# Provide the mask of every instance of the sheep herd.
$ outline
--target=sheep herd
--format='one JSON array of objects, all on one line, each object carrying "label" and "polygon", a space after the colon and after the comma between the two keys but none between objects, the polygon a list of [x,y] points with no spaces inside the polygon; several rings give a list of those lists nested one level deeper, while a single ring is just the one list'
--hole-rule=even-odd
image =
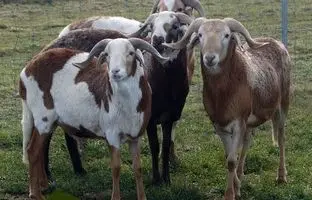
[{"label": "sheep herd", "polygon": [[[63,130],[75,173],[80,174],[86,173],[81,163],[78,145],[86,138],[97,138],[106,140],[111,151],[111,162],[113,185],[111,199],[121,199],[119,183],[121,161],[120,146],[124,143],[128,142],[136,183],[137,199],[146,199],[141,169],[140,152],[140,136],[147,132],[152,159],[153,184],[170,184],[169,162],[175,162],[174,138],[173,130],[180,117],[184,107],[195,65],[194,47],[198,45],[200,52],[199,58],[203,82],[203,104],[217,134],[224,145],[226,155],[227,175],[224,199],[233,200],[239,197],[247,151],[249,147],[253,129],[268,120],[272,121],[272,133],[273,143],[278,145],[280,154],[279,166],[276,179],[280,183],[286,182],[285,151],[285,135],[284,130],[291,94],[291,61],[287,50],[282,43],[272,38],[253,38],[243,24],[233,18],[215,19],[207,19],[203,8],[198,0],[156,0],[147,19],[142,23],[136,20],[115,16],[98,16],[71,23],[60,32],[59,37],[50,43],[27,64],[20,74],[19,94],[22,100],[23,162],[29,165],[29,198],[44,199],[42,191],[48,188],[53,179],[49,169],[49,146],[53,131],[59,125]],[[160,174],[159,165],[160,146],[157,134],[157,125],[161,125],[163,138],[162,143],[162,169]],[[242,45],[238,33],[245,39],[246,43]],[[194,18],[193,11],[197,11],[200,17]]]}]

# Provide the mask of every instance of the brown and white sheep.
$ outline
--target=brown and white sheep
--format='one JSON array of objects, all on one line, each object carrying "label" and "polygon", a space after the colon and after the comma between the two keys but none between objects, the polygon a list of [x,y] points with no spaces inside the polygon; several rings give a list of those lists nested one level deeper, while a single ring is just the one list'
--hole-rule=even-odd
[{"label": "brown and white sheep", "polygon": [[[199,43],[201,55],[201,69],[204,83],[203,90],[203,101],[205,109],[223,143],[227,157],[227,165],[228,169],[227,184],[225,195],[225,200],[231,200],[240,195],[240,184],[243,173],[244,163],[249,146],[252,129],[271,119],[273,126],[273,138],[277,140],[280,152],[280,159],[277,177],[277,182],[286,182],[285,151],[285,140],[284,127],[289,105],[291,89],[290,70],[291,72],[291,61],[287,50],[281,42],[271,38],[259,38],[253,39],[245,27],[238,21],[232,18],[218,19],[213,19],[197,18],[189,27],[183,38],[177,43],[163,45],[176,49],[180,49],[186,46],[192,33],[196,32],[196,37],[192,39],[191,43]],[[238,45],[234,33],[240,33],[246,40],[248,45],[244,47],[245,51],[235,47]],[[237,161],[237,153],[240,147],[242,147],[239,158]]]},{"label": "brown and white sheep", "polygon": [[[148,51],[162,63],[168,60],[163,57],[148,43],[139,39],[132,38],[128,39],[105,39],[95,45],[90,54],[74,50],[61,48],[52,49],[36,55],[22,71],[20,75],[20,95],[22,99],[23,113],[22,125],[23,129],[23,162],[29,163],[30,191],[29,197],[42,200],[41,188],[47,187],[48,183],[44,167],[44,147],[47,143],[49,136],[57,125],[64,129],[68,133],[78,137],[104,138],[111,148],[112,158],[111,162],[113,179],[112,199],[120,199],[119,181],[120,177],[120,145],[127,141],[131,152],[135,174],[138,199],[146,199],[145,195],[141,170],[140,157],[139,138],[144,132],[150,117],[151,107],[151,90],[143,69],[144,59],[140,49]],[[100,53],[99,57],[95,60],[94,55]]]}]

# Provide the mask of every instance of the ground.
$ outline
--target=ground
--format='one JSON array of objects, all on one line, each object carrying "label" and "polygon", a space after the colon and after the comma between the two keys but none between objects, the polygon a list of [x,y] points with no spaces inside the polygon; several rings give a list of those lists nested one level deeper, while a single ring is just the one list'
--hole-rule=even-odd
[{"label": "ground", "polygon": [[[94,15],[119,15],[143,21],[147,17],[152,6],[152,0],[86,1],[53,1],[52,5],[43,3],[43,0],[15,1],[21,3],[13,3],[5,4],[0,0],[0,185],[0,199],[25,199],[28,194],[28,181],[27,168],[22,162],[21,101],[16,95],[18,90],[18,77],[19,73],[26,63],[30,59],[42,48],[57,37],[60,30],[72,21]],[[311,70],[312,62],[312,6],[310,0],[289,1],[289,50],[294,63],[293,76],[295,91],[291,105],[286,129],[287,137],[286,160],[288,171],[288,183],[283,185],[274,184],[278,165],[278,149],[272,145],[270,122],[257,128],[251,149],[248,154],[245,173],[245,178],[242,184],[242,199],[259,200],[285,200],[312,199],[312,133],[311,129],[312,115],[312,74]],[[172,170],[172,186],[151,187],[151,158],[146,136],[142,139],[142,157],[144,180],[147,198],[155,200],[160,199],[184,200],[189,199],[222,199],[225,186],[226,171],[223,147],[219,139],[214,133],[213,128],[203,108],[201,91],[202,83],[197,56],[197,67],[183,114],[176,130],[176,143],[177,153],[181,164]],[[83,158],[83,163],[88,173],[85,177],[79,177],[74,174],[71,166],[62,131],[57,130],[53,138],[50,151],[52,172],[57,182],[58,191],[49,199],[63,199],[56,195],[72,195],[81,199],[110,198],[111,186],[111,172],[109,166],[110,156],[105,141],[89,140]],[[201,1],[209,18],[233,17],[241,21],[250,32],[253,37],[262,36],[269,36],[279,39],[281,31],[280,24],[280,0],[235,0],[229,1],[221,0],[219,1]],[[122,152],[121,191],[123,199],[136,199],[135,184],[131,168],[131,162],[127,147],[123,146]]]}]

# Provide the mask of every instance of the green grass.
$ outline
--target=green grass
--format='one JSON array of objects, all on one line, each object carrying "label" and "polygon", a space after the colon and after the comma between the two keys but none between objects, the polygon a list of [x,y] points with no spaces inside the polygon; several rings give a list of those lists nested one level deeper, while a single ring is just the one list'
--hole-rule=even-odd
[{"label": "green grass", "polygon": [[[18,75],[25,64],[31,58],[44,46],[57,37],[59,31],[65,26],[74,20],[95,15],[118,15],[143,20],[147,17],[153,1],[129,0],[126,6],[125,0],[115,1],[81,1],[54,1],[53,5],[43,4],[42,1],[33,0],[32,3],[13,4],[0,4],[0,188],[0,199],[25,199],[28,194],[28,181],[27,168],[22,162],[21,104],[16,95],[18,88]],[[310,0],[289,1],[289,50],[294,61],[293,77],[295,85],[295,92],[289,113],[287,124],[287,146],[286,150],[288,174],[288,184],[282,185],[275,185],[275,178],[278,165],[278,149],[272,146],[270,124],[266,123],[257,129],[252,146],[247,158],[246,175],[242,185],[242,199],[255,200],[305,200],[312,199],[312,133],[311,129],[312,115],[312,28],[312,6]],[[225,186],[226,171],[223,147],[219,139],[215,134],[203,108],[201,91],[202,85],[200,71],[197,67],[191,88],[182,117],[176,129],[176,142],[177,152],[181,163],[176,169],[172,170],[172,186],[151,187],[151,159],[146,136],[143,137],[142,148],[142,161],[145,187],[148,199],[197,199],[222,199]],[[111,172],[109,167],[110,157],[106,143],[102,141],[88,140],[83,161],[88,174],[83,177],[76,176],[73,172],[62,132],[58,129],[53,138],[51,146],[51,168],[58,185],[58,192],[53,194],[49,199],[68,199],[68,194],[84,199],[100,198],[109,199],[111,190]],[[227,1],[202,1],[209,18],[233,17],[243,22],[253,36],[271,36],[280,39],[280,0],[248,0],[243,1],[237,0]],[[121,192],[123,199],[135,199],[136,195],[130,157],[125,145],[122,150]]]}]

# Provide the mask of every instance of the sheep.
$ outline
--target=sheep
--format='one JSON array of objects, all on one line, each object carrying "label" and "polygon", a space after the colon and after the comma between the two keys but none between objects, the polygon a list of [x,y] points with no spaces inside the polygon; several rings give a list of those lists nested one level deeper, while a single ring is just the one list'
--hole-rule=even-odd
[{"label": "sheep", "polygon": [[[35,56],[21,72],[19,92],[22,99],[23,115],[22,123],[23,135],[23,163],[29,163],[30,190],[29,197],[37,199],[44,199],[40,190],[48,185],[47,177],[43,167],[44,155],[43,150],[48,141],[49,136],[57,125],[73,136],[80,137],[101,138],[106,140],[110,147],[112,158],[111,162],[113,179],[112,199],[120,199],[119,181],[120,177],[120,145],[128,141],[132,158],[136,181],[137,199],[146,199],[141,171],[140,158],[139,138],[144,132],[150,117],[151,109],[151,89],[149,85],[143,68],[144,60],[140,49],[148,51],[161,63],[165,63],[168,59],[163,57],[148,43],[142,40],[134,38],[119,38],[117,39],[105,39],[96,44],[89,54],[85,52],[63,48],[50,49]],[[94,55],[100,53],[99,59],[94,59]]]},{"label": "sheep", "polygon": [[[193,9],[197,10],[200,16],[203,17],[206,15],[202,6],[198,0],[156,0],[154,4],[152,9],[151,14],[155,13],[158,9],[159,12],[166,11],[181,12],[186,14],[190,16],[192,16],[192,9]],[[191,84],[195,66],[195,54],[193,50],[189,48],[188,53],[188,75],[189,83]],[[186,28],[188,27],[184,27],[182,28]]]},{"label": "sheep", "polygon": [[[195,32],[196,36],[190,43],[199,43],[201,55],[200,57],[203,82],[203,103],[206,111],[224,145],[227,161],[228,175],[225,196],[225,200],[231,200],[240,195],[240,185],[244,169],[244,164],[251,137],[251,132],[254,128],[271,119],[273,125],[272,132],[273,139],[278,142],[280,157],[277,180],[280,184],[286,182],[285,151],[285,137],[284,128],[292,91],[291,76],[291,60],[287,50],[282,43],[272,38],[259,38],[253,39],[246,28],[238,21],[232,18],[218,19],[213,19],[197,18],[189,27],[184,36],[179,42],[172,44],[163,44],[174,49],[183,49],[189,40],[192,33]],[[236,39],[232,36],[235,32],[241,34],[246,40],[248,45],[244,45],[244,52],[236,47]],[[239,158],[237,160],[237,153],[240,147],[242,147]]]},{"label": "sheep", "polygon": [[[58,38],[53,41],[43,49],[40,52],[44,52],[50,49],[55,48],[69,48],[78,50],[86,52],[90,52],[93,47],[99,42],[104,39],[126,38],[126,36],[117,31],[110,30],[94,29],[79,29],[70,32],[62,37]],[[77,175],[83,175],[87,172],[82,166],[80,155],[78,151],[77,144],[81,144],[82,140],[81,139],[77,140],[73,138],[66,133],[64,134],[66,143],[70,156],[74,170]],[[51,184],[51,189],[55,186],[55,182],[52,177],[51,173],[49,169],[49,145],[51,137],[48,139],[49,143],[45,147],[45,157],[44,164],[46,173]]]},{"label": "sheep", "polygon": [[153,14],[158,11],[165,11],[182,12],[190,16],[192,15],[192,11],[193,9],[197,10],[200,16],[203,17],[205,16],[205,12],[204,12],[203,8],[200,3],[199,0],[156,0],[152,8],[151,14]]},{"label": "sheep", "polygon": [[132,19],[128,19],[123,17],[115,16],[96,16],[92,17],[75,22],[68,25],[61,31],[58,37],[60,38],[60,37],[64,36],[73,30],[89,28],[98,29],[106,29],[115,30],[120,32],[124,34],[128,34],[132,33],[136,31],[141,27],[142,23],[136,20]]},{"label": "sheep", "polygon": [[[181,13],[177,13],[169,11],[151,14],[146,20],[140,30],[130,35],[131,36],[138,36],[149,24],[152,28],[151,37],[151,44],[164,56],[170,57],[170,62],[164,65],[161,64],[145,53],[144,56],[147,66],[150,66],[147,71],[148,75],[148,80],[152,89],[152,111],[151,118],[147,127],[147,132],[152,156],[153,178],[153,183],[158,184],[163,183],[170,184],[169,165],[169,149],[173,149],[173,145],[172,133],[176,122],[180,119],[181,115],[189,89],[187,74],[187,52],[186,48],[178,51],[167,51],[161,44],[165,41],[170,42],[179,40],[183,35],[183,31],[180,30],[181,25],[189,24],[193,21],[188,15]],[[157,134],[157,124],[161,124],[163,133],[162,156],[163,165],[162,177],[160,176],[158,163],[159,145]]]}]

